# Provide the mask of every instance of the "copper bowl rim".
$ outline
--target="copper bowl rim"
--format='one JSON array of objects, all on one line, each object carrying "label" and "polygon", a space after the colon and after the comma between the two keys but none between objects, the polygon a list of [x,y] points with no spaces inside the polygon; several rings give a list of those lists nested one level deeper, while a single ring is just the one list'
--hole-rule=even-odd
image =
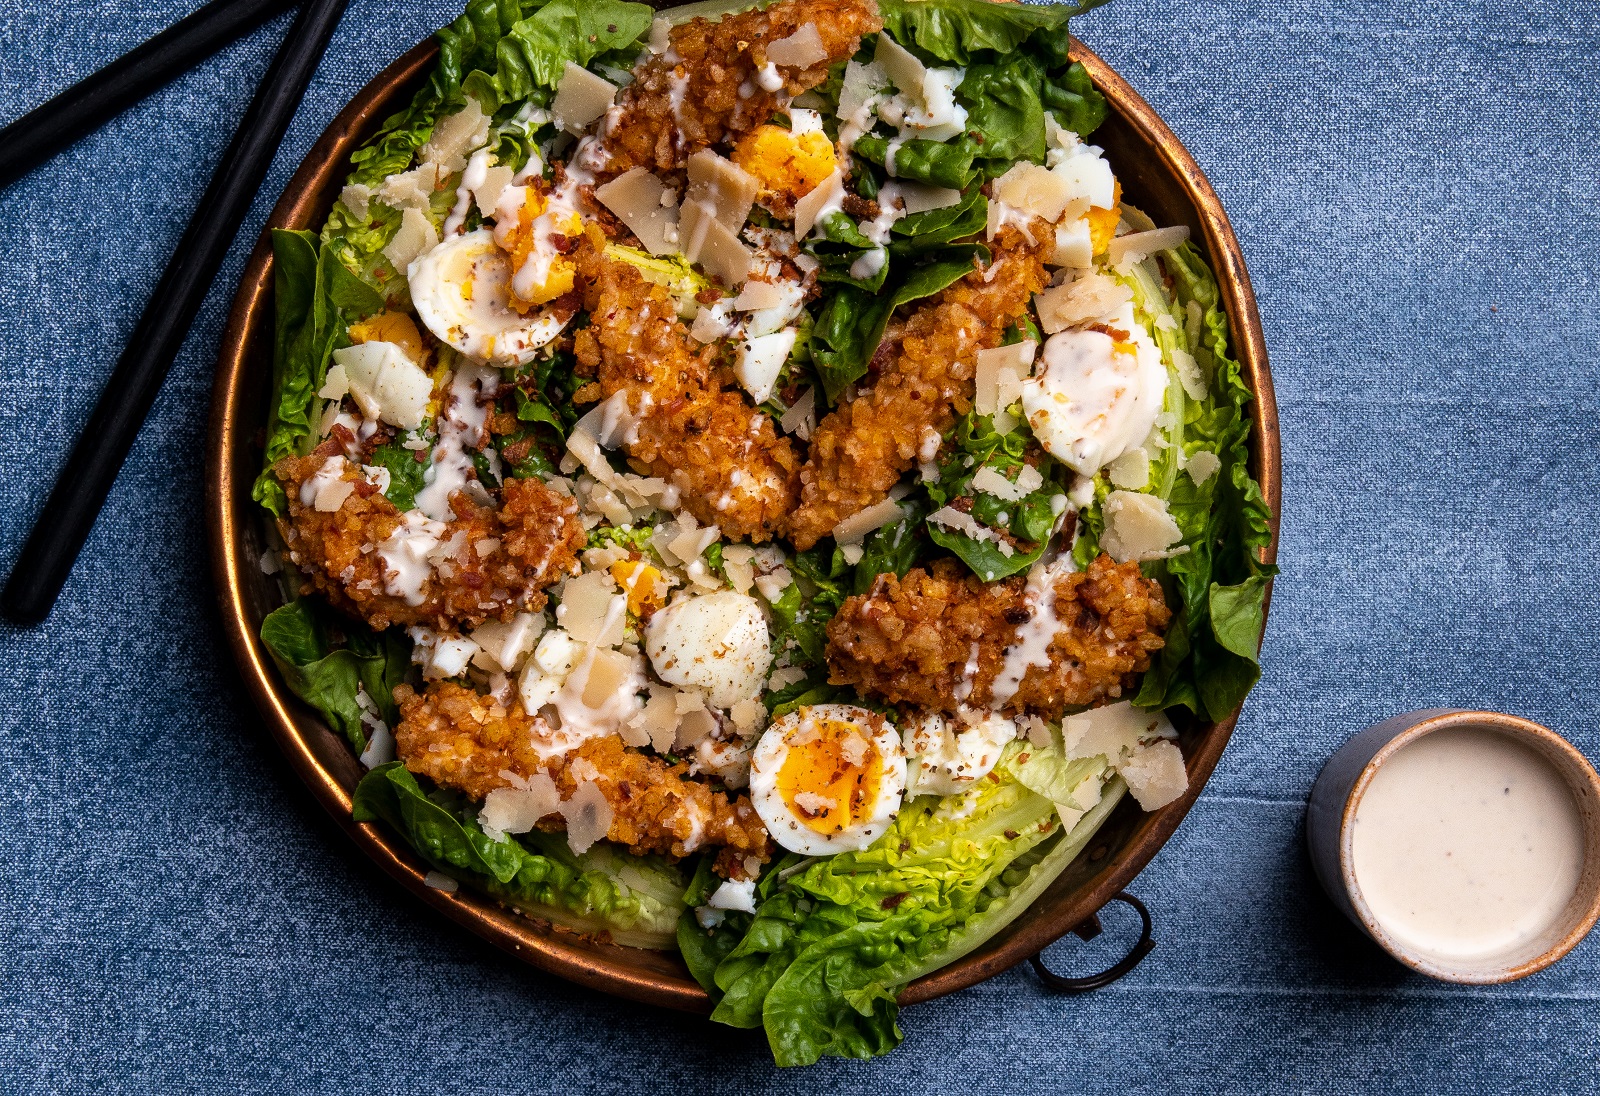
[{"label": "copper bowl rim", "polygon": [[[307,154],[270,216],[243,273],[221,341],[207,442],[205,517],[222,624],[250,699],[299,778],[357,846],[419,899],[496,946],[541,970],[606,993],[687,1012],[708,1013],[713,1001],[686,972],[641,969],[617,948],[597,948],[589,941],[531,922],[464,888],[451,895],[424,884],[427,867],[399,838],[376,825],[351,821],[351,789],[323,764],[312,748],[307,726],[322,727],[287,689],[259,638],[260,620],[247,595],[248,584],[263,580],[245,537],[260,513],[249,496],[253,460],[259,468],[259,406],[247,406],[247,370],[252,340],[271,333],[271,229],[318,227],[336,198],[347,157],[409,94],[430,68],[438,49],[430,37],[378,74],[339,114]],[[1276,560],[1281,492],[1281,467],[1277,411],[1257,306],[1240,249],[1220,201],[1191,155],[1145,101],[1100,58],[1074,38],[1073,51],[1117,115],[1136,132],[1197,212],[1196,239],[1213,266],[1229,320],[1233,349],[1253,393],[1252,467],[1271,512],[1272,539],[1262,561]],[[1107,855],[1091,881],[1046,911],[1049,894],[1035,902],[1043,916],[1024,916],[979,950],[909,984],[899,997],[902,1004],[920,1003],[978,983],[1035,954],[1085,920],[1131,882],[1176,829],[1215,768],[1238,718],[1238,713],[1201,731],[1186,758],[1190,785],[1182,799],[1141,818],[1119,848]]]}]

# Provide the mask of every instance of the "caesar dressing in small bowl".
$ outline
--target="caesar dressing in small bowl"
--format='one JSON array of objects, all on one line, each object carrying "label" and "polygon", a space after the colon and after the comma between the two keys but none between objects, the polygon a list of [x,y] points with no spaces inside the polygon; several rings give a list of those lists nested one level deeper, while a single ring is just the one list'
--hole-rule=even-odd
[{"label": "caesar dressing in small bowl", "polygon": [[1582,939],[1600,916],[1600,778],[1588,761],[1560,736],[1532,722],[1496,713],[1439,710],[1399,716],[1360,733],[1327,762],[1308,805],[1307,834],[1314,864],[1325,889],[1353,921],[1400,961],[1425,974],[1452,982],[1485,983],[1515,980],[1555,962]]}]

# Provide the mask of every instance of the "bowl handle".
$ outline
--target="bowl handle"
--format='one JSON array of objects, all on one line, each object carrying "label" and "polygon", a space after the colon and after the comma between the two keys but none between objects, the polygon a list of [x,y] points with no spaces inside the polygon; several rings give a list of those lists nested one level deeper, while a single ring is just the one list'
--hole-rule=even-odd
[{"label": "bowl handle", "polygon": [[[1134,908],[1141,918],[1141,931],[1138,940],[1122,959],[1099,973],[1078,977],[1065,977],[1050,971],[1042,961],[1042,951],[1030,957],[1035,973],[1047,988],[1060,993],[1083,993],[1107,986],[1133,970],[1156,945],[1152,937],[1152,918],[1146,906],[1136,897],[1126,892],[1120,892],[1112,898]],[[1101,933],[1102,928],[1097,914],[1091,914],[1089,918],[1070,931],[1084,940],[1090,940]]]}]

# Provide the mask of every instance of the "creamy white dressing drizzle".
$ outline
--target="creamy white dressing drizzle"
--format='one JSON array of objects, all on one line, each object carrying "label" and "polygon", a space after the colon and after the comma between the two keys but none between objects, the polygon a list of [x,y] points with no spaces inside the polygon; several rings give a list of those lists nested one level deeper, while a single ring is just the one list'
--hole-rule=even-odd
[{"label": "creamy white dressing drizzle", "polygon": [[462,176],[461,182],[457,189],[457,200],[444,224],[443,235],[447,238],[457,235],[462,231],[473,201],[473,191],[484,185],[493,155],[486,147],[473,153]]},{"label": "creamy white dressing drizzle", "polygon": [[447,528],[443,521],[432,520],[416,509],[405,514],[400,525],[386,538],[377,544],[377,551],[384,568],[384,589],[389,596],[401,597],[411,606],[421,605],[425,599],[424,586],[434,571],[429,557],[438,548]]},{"label": "creamy white dressing drizzle", "polygon": [[[1002,709],[1015,695],[1030,668],[1050,665],[1050,645],[1060,625],[1055,610],[1055,582],[1059,566],[1042,559],[1034,564],[1027,577],[1022,604],[1031,611],[1028,620],[1017,626],[1012,643],[1004,651],[1002,667],[991,687],[991,709]],[[1070,568],[1070,557],[1060,557],[1065,560]]]},{"label": "creamy white dressing drizzle", "polygon": [[437,521],[447,521],[454,517],[449,505],[450,496],[457,490],[470,490],[469,485],[482,489],[477,483],[471,452],[482,446],[489,409],[480,402],[480,397],[492,397],[499,387],[499,372],[479,363],[465,360],[455,371],[441,411],[438,442],[434,448],[431,462],[425,473],[425,486],[416,495],[417,508],[426,516]]}]

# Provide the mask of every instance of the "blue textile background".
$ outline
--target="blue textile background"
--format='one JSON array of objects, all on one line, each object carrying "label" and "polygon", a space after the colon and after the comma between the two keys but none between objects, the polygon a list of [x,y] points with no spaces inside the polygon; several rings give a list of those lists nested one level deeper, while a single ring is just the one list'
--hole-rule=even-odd
[{"label": "blue textile background", "polygon": [[[1395,712],[1440,704],[1494,707],[1545,722],[1600,758],[1596,723],[1600,310],[1596,306],[1600,6],[1593,0],[1192,3],[1117,0],[1074,26],[1160,110],[1207,171],[1233,217],[1259,294],[1281,404],[1284,451],[1283,567],[1264,652],[1265,676],[1218,771],[1187,821],[1134,887],[1154,909],[1160,946],[1129,979],[1083,999],[1048,997],[1024,968],[902,1015],[906,1044],[889,1059],[778,1074],[758,1036],[605,998],[521,967],[412,901],[346,844],[250,721],[214,620],[200,521],[204,422],[218,334],[245,255],[292,168],[343,103],[393,57],[455,13],[451,0],[396,7],[356,0],[327,55],[272,173],[50,622],[32,631],[0,626],[0,863],[0,1088],[7,1091],[1094,1092],[1588,1090],[1600,1077],[1600,941],[1590,940],[1555,968],[1506,988],[1451,988],[1403,972],[1339,919],[1314,885],[1301,846],[1302,803],[1321,762],[1351,731]],[[105,127],[0,197],[0,564],[8,566],[284,29],[282,18]],[[194,0],[109,0],[98,5],[12,5],[0,15],[0,121],[8,121],[178,18]],[[1087,970],[1099,951],[1061,943],[1052,958]]]}]

